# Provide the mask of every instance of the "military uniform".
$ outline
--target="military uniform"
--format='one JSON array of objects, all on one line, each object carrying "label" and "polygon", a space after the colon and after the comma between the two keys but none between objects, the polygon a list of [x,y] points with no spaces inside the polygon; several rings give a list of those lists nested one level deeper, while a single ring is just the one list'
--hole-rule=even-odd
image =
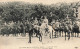
[{"label": "military uniform", "polygon": [[34,28],[38,30],[38,21],[36,17],[33,23]]},{"label": "military uniform", "polygon": [[36,17],[33,23],[34,25],[38,25],[38,21]]},{"label": "military uniform", "polygon": [[46,17],[43,21],[43,22],[45,26],[45,28],[48,27],[48,19]]}]

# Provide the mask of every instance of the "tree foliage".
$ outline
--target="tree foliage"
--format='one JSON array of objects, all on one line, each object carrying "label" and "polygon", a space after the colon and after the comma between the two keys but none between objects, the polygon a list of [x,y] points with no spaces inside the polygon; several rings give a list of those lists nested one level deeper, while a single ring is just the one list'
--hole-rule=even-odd
[{"label": "tree foliage", "polygon": [[[6,22],[12,21],[16,22],[19,21],[23,21],[21,20],[25,18],[26,21],[27,18],[31,19],[31,17],[35,18],[36,16],[39,20],[41,17],[41,16],[45,16],[45,14],[48,18],[49,19],[64,19],[66,17],[66,13],[67,15],[68,13],[70,18],[75,16],[73,16],[74,14],[73,7],[75,7],[75,4],[73,3],[70,4],[64,3],[57,4],[53,5],[55,4],[49,5],[38,4],[34,4],[19,2],[9,2],[5,3],[1,5],[0,6],[0,15],[2,16],[3,20],[8,21]],[[52,14],[49,13],[52,12]],[[51,15],[52,15],[52,16],[51,17]]]}]

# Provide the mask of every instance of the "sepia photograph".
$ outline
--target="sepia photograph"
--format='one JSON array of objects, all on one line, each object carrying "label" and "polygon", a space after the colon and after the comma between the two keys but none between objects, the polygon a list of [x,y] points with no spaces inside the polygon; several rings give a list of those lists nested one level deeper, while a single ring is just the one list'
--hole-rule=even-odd
[{"label": "sepia photograph", "polygon": [[80,49],[80,0],[0,0],[0,49]]}]

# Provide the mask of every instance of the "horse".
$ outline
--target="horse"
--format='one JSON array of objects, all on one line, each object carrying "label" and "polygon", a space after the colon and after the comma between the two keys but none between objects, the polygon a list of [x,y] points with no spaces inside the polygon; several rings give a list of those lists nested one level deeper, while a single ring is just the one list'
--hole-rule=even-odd
[{"label": "horse", "polygon": [[39,36],[39,41],[42,41],[42,36],[39,30],[38,30],[34,28],[33,27],[30,31],[29,29],[29,43],[31,43],[31,38],[34,33],[38,36],[37,37]]},{"label": "horse", "polygon": [[58,38],[58,34],[60,26],[59,27],[60,23],[58,22],[52,24],[52,28],[54,29],[55,33],[55,38],[57,36]]},{"label": "horse", "polygon": [[[29,43],[31,43],[31,36],[32,38],[35,33],[37,35],[35,36],[39,38],[39,41],[42,41],[42,35],[40,30],[40,26],[32,24],[30,24],[28,34],[29,32]],[[40,37],[38,37],[38,36],[39,36]]]},{"label": "horse", "polygon": [[49,33],[50,38],[52,38],[52,34],[54,31],[54,30],[51,25],[47,25],[44,23],[43,22],[40,26],[38,25],[34,25],[34,28],[38,29],[39,28],[40,33],[43,35],[47,36]]},{"label": "horse", "polygon": [[[64,31],[64,24],[63,23],[60,23],[59,27],[58,26],[59,36],[61,36],[61,32],[63,34]],[[63,36],[63,35],[62,35]]]},{"label": "horse", "polygon": [[42,23],[40,27],[40,30],[45,37],[46,35],[47,37],[48,33],[51,39],[52,37],[53,32],[55,32],[52,26],[52,25],[47,24],[43,23]]},{"label": "horse", "polygon": [[31,43],[31,38],[34,33],[36,34],[36,37],[39,36],[39,41],[42,41],[42,36],[43,34],[44,36],[45,32],[49,33],[51,39],[52,37],[52,35],[51,35],[54,31],[52,27],[53,26],[47,25],[46,27],[45,23],[43,23],[39,26],[40,25],[36,25],[32,24],[30,27],[32,26],[32,29],[29,30],[29,43]]},{"label": "horse", "polygon": [[43,35],[46,35],[47,31],[48,33],[48,28],[43,22],[40,27],[40,31],[41,31]]},{"label": "horse", "polygon": [[80,31],[79,30],[79,26],[76,24],[74,24],[73,29],[73,34],[75,31],[75,38],[76,36],[76,32],[77,34],[77,38],[78,36]]}]

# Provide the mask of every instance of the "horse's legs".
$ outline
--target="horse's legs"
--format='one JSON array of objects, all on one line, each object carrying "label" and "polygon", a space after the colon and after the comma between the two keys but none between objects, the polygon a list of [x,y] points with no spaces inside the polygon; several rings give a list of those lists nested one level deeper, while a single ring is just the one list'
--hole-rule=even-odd
[{"label": "horse's legs", "polygon": [[61,38],[61,32],[60,30],[59,35]]},{"label": "horse's legs", "polygon": [[31,43],[31,36],[29,36],[29,43]]},{"label": "horse's legs", "polygon": [[51,32],[49,35],[49,36],[51,40]]},{"label": "horse's legs", "polygon": [[49,36],[51,40],[52,37],[51,32]]},{"label": "horse's legs", "polygon": [[56,37],[56,30],[55,32],[55,39]]},{"label": "horse's legs", "polygon": [[53,36],[53,29],[51,33],[50,31],[50,37],[52,40]]},{"label": "horse's legs", "polygon": [[70,38],[70,32],[68,32],[68,41]]},{"label": "horse's legs", "polygon": [[72,37],[74,37],[74,32],[72,32]]},{"label": "horse's legs", "polygon": [[60,36],[61,38],[62,31],[60,32]]},{"label": "horse's legs", "polygon": [[75,38],[76,36],[76,31],[75,33]]},{"label": "horse's legs", "polygon": [[42,39],[43,38],[39,37],[39,41],[42,41]]},{"label": "horse's legs", "polygon": [[39,37],[39,41],[42,41],[42,37],[40,33]]},{"label": "horse's legs", "polygon": [[60,30],[59,32],[58,30],[58,38],[59,36]]},{"label": "horse's legs", "polygon": [[73,33],[73,38],[74,36],[74,31]]},{"label": "horse's legs", "polygon": [[42,33],[41,35],[41,42],[42,40]]},{"label": "horse's legs", "polygon": [[52,31],[52,39],[53,37],[53,29]]},{"label": "horse's legs", "polygon": [[63,30],[62,32],[62,38],[63,36]]},{"label": "horse's legs", "polygon": [[71,31],[71,37],[73,37],[73,33]]},{"label": "horse's legs", "polygon": [[58,36],[59,30],[58,32],[57,30],[57,38]]},{"label": "horse's legs", "polygon": [[78,32],[78,36],[79,38],[79,34]]},{"label": "horse's legs", "polygon": [[29,43],[31,43],[31,36],[32,36],[29,32]]},{"label": "horse's legs", "polygon": [[36,37],[39,37],[37,35],[39,34],[37,33],[36,32]]},{"label": "horse's legs", "polygon": [[77,37],[79,37],[79,33],[77,33]]},{"label": "horse's legs", "polygon": [[65,41],[66,39],[66,31],[65,33]]}]

